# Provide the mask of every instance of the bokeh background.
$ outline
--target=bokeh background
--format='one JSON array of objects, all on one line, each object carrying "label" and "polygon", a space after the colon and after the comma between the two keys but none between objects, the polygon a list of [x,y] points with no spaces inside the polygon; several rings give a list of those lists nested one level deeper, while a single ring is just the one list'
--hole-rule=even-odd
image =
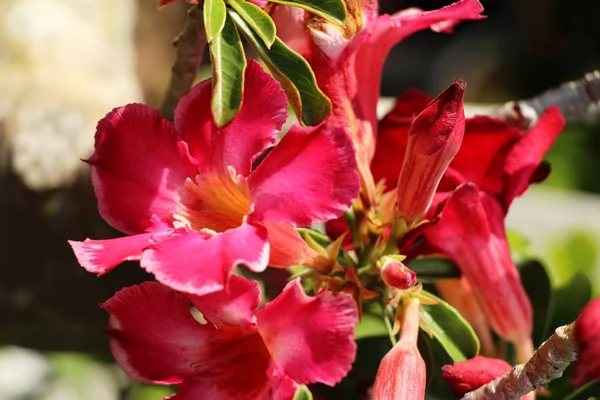
[{"label": "bokeh background", "polygon": [[[51,399],[71,400],[154,399],[169,394],[169,389],[133,384],[112,364],[105,333],[107,317],[97,306],[120,288],[151,278],[132,263],[97,279],[79,267],[66,241],[119,236],[98,214],[87,165],[79,160],[91,156],[95,123],[111,108],[131,102],[145,102],[158,108],[167,85],[174,56],[172,41],[183,26],[188,5],[182,1],[157,12],[155,0],[0,0],[0,400]],[[421,31],[394,48],[384,70],[382,96],[392,97],[413,86],[436,94],[457,77],[468,82],[467,101],[497,103],[529,97],[600,67],[600,3],[596,0],[482,0],[488,19],[459,25],[452,36]],[[508,220],[516,248],[541,259],[552,283],[551,327],[571,321],[588,298],[600,294],[600,174],[600,123],[583,121],[570,124],[548,156],[554,170],[549,179],[514,204]],[[433,9],[449,4],[441,0],[380,0],[382,13],[410,7]],[[206,65],[200,76],[208,75]]]}]

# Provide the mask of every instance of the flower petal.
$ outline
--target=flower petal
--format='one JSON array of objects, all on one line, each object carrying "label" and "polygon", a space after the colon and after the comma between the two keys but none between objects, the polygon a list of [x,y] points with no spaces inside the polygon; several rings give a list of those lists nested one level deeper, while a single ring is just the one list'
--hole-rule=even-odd
[{"label": "flower petal", "polygon": [[195,362],[205,357],[204,347],[198,344],[209,338],[214,333],[214,328],[198,323],[191,314],[189,303],[183,295],[156,282],[145,282],[145,283],[120,290],[110,299],[101,305],[110,315],[109,325],[110,345],[112,353],[120,367],[133,379],[138,381],[168,384],[181,382],[195,374]]},{"label": "flower petal", "polygon": [[598,342],[598,338],[600,334],[600,298],[596,298],[588,303],[580,313],[575,323],[575,341],[578,351],[578,359],[576,362],[573,377],[573,383],[578,386],[590,381],[600,378],[600,346]]},{"label": "flower petal", "polygon": [[329,128],[325,124],[315,128],[302,128],[294,126],[249,177],[249,184],[256,211],[251,215],[259,221],[271,220],[289,223],[296,226],[305,226],[337,217],[344,212],[358,193],[358,180],[356,170],[356,163],[351,142],[342,130]]},{"label": "flower petal", "polygon": [[442,374],[452,391],[458,398],[462,398],[466,393],[477,389],[482,386],[503,375],[512,369],[511,365],[504,360],[479,356],[477,356],[468,360],[448,365],[442,367]]},{"label": "flower petal", "polygon": [[266,229],[258,225],[243,224],[240,227],[212,235],[183,228],[179,229],[168,236],[161,237],[151,242],[149,247],[144,253],[141,260],[141,266],[155,275],[158,281],[177,290],[197,295],[202,295],[223,289],[234,267],[239,264],[243,264],[252,271],[259,272],[264,270],[267,265],[269,248]]},{"label": "flower petal", "polygon": [[386,185],[386,190],[391,190],[396,186],[404,158],[408,141],[410,127],[415,117],[423,111],[432,100],[431,96],[416,89],[411,89],[398,98],[394,107],[379,123],[376,152],[371,163],[371,170],[376,183],[384,178]]},{"label": "flower petal", "polygon": [[489,319],[492,328],[503,338],[514,342],[518,351],[523,350],[523,356],[531,350],[532,314],[531,305],[520,280],[518,272],[511,258],[504,227],[504,213],[498,201],[490,195],[479,191],[474,184],[467,183],[458,187],[444,207],[439,222],[425,230],[426,240],[452,258],[468,281],[476,298],[480,303]]},{"label": "flower petal", "polygon": [[[195,176],[196,170],[195,164],[188,154],[186,144],[175,138],[172,124],[162,118],[157,110],[140,104],[130,104],[112,111],[106,117],[99,121],[95,137],[95,152],[88,162],[91,166],[91,173],[100,213],[110,225],[123,232],[130,234],[161,230],[172,221],[171,206],[178,198],[177,190],[187,177]],[[158,225],[151,219],[154,215],[161,221]]]},{"label": "flower petal", "polygon": [[288,284],[282,293],[258,312],[258,328],[278,368],[295,381],[301,384],[320,382],[331,386],[338,382],[346,375],[355,357],[356,345],[354,338],[354,328],[358,321],[358,314],[356,305],[351,296],[343,293],[335,295],[328,291],[323,291],[313,298],[304,293],[299,278]]},{"label": "flower petal", "polygon": [[258,309],[260,302],[260,290],[257,282],[236,275],[232,275],[224,289],[201,296],[188,295],[187,297],[192,303],[202,314],[206,320],[217,327],[225,325],[234,326],[242,326],[249,325],[255,322],[255,315]]},{"label": "flower petal", "polygon": [[501,160],[502,166],[498,168],[502,171],[503,177],[503,184],[501,188],[494,187],[489,180],[484,183],[484,188],[491,191],[500,189],[505,209],[508,209],[514,198],[522,194],[528,187],[531,179],[534,175],[547,152],[558,137],[565,125],[565,121],[557,107],[553,106],[542,115],[536,125],[523,135],[521,139],[511,148],[504,160]]},{"label": "flower petal", "polygon": [[508,126],[500,120],[485,116],[477,116],[466,120],[465,132],[461,147],[451,163],[441,182],[438,190],[445,191],[450,191],[456,188],[460,183],[472,182],[484,189],[483,182],[487,179],[486,174],[494,173],[488,169],[495,158],[504,158],[510,149],[510,145],[520,138],[520,132],[518,128]]},{"label": "flower petal", "polygon": [[199,84],[181,99],[175,113],[175,124],[177,132],[190,146],[190,152],[197,160],[201,171],[212,169],[225,169],[229,166],[233,167],[237,173],[245,176],[250,173],[252,162],[267,148],[274,144],[276,137],[287,117],[287,101],[284,92],[279,83],[254,60],[249,60],[244,79],[244,91],[241,109],[232,122],[220,130],[216,128],[211,115],[211,80],[206,80]]},{"label": "flower petal", "polygon": [[266,221],[261,224],[267,229],[269,238],[270,248],[270,254],[269,265],[275,267],[286,267],[301,264],[305,261],[308,253],[308,247],[306,243],[301,237],[294,227],[285,222]]},{"label": "flower petal", "polygon": [[484,10],[478,0],[461,0],[438,10],[411,12],[401,12],[391,16],[387,15],[380,15],[369,28],[371,34],[368,39],[359,49],[356,54],[356,80],[361,84],[356,100],[359,110],[358,114],[369,121],[373,127],[377,126],[376,107],[379,95],[383,65],[391,48],[406,37],[420,30],[430,28],[436,31],[447,31],[462,20],[470,20],[483,18],[480,14]]},{"label": "flower petal", "polygon": [[139,260],[142,254],[153,234],[149,233],[105,240],[95,240],[87,239],[83,242],[73,241],[68,241],[72,248],[81,266],[85,268],[87,271],[101,275],[108,272],[124,261],[129,260]]},{"label": "flower petal", "polygon": [[458,151],[462,142],[465,125],[463,98],[465,86],[462,82],[454,82],[451,86],[429,104],[426,109],[417,116],[412,123],[409,134],[406,153],[398,181],[397,190],[397,205],[398,217],[403,218],[409,227],[423,217],[431,204],[439,183],[447,167]]}]

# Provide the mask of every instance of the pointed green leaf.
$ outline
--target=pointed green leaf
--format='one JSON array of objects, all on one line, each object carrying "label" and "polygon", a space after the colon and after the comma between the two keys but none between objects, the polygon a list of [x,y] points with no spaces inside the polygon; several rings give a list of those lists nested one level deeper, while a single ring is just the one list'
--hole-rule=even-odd
[{"label": "pointed green leaf", "polygon": [[229,14],[242,32],[256,50],[274,76],[281,84],[286,93],[288,100],[302,124],[309,125],[316,125],[323,121],[331,111],[331,102],[319,88],[314,74],[306,60],[285,45],[278,37],[269,50],[260,38],[241,17],[237,12],[229,9]]},{"label": "pointed green leaf", "polygon": [[423,312],[425,323],[420,327],[426,332],[430,330],[434,337],[442,346],[448,354],[455,362],[462,361],[476,356],[479,352],[479,341],[474,331],[468,322],[462,317],[458,311],[443,300],[425,291],[421,291],[423,295],[438,302],[438,304],[430,305],[422,305]]},{"label": "pointed green leaf", "polygon": [[216,36],[210,46],[210,50],[213,72],[212,112],[215,123],[218,127],[222,127],[226,125],[235,117],[241,106],[244,81],[244,73],[246,66],[246,60],[243,47],[235,25],[228,15],[223,29],[220,34]]},{"label": "pointed green leaf", "polygon": [[222,32],[226,19],[226,6],[224,0],[204,0],[203,15],[207,41],[209,44]]},{"label": "pointed green leaf", "polygon": [[259,7],[245,0],[227,0],[231,6],[250,26],[254,31],[263,41],[267,48],[271,48],[276,38],[276,27],[273,21],[269,15]]},{"label": "pointed green leaf", "polygon": [[422,257],[414,260],[407,264],[407,267],[414,271],[419,279],[422,281],[434,281],[438,279],[457,278],[461,276],[461,273],[457,266],[449,258],[435,257]]},{"label": "pointed green leaf", "polygon": [[303,239],[306,235],[310,235],[317,243],[324,247],[325,247],[332,243],[332,240],[326,235],[313,229],[307,228],[295,228]]},{"label": "pointed green leaf", "polygon": [[389,336],[388,331],[381,315],[376,315],[365,313],[363,313],[361,319],[360,323],[356,326],[355,331],[355,340],[372,337]]},{"label": "pointed green leaf", "polygon": [[342,0],[268,0],[271,2],[302,8],[339,25],[343,25],[346,15],[346,11],[345,6]]},{"label": "pointed green leaf", "polygon": [[313,400],[313,398],[312,394],[308,388],[304,385],[301,385],[296,391],[295,396],[294,394],[293,400]]}]

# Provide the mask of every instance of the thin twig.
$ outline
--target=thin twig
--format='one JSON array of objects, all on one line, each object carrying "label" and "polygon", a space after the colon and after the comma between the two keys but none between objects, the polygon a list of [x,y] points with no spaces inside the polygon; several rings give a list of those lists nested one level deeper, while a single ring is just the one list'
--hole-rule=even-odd
[{"label": "thin twig", "polygon": [[202,61],[206,45],[207,45],[204,27],[202,10],[200,6],[192,6],[188,12],[188,17],[182,32],[174,41],[174,45],[177,50],[176,60],[173,65],[170,83],[161,108],[161,114],[167,119],[172,120],[176,106],[185,93],[190,90],[197,76],[198,71]]},{"label": "thin twig", "polygon": [[469,114],[481,114],[488,115],[502,119],[511,124],[523,128],[527,128],[535,124],[540,115],[549,107],[556,105],[568,121],[595,120],[600,120],[600,71],[595,71],[585,75],[582,79],[565,83],[556,88],[548,90],[541,94],[528,99],[513,101],[500,105],[470,105],[465,108]]},{"label": "thin twig", "polygon": [[574,323],[559,327],[549,339],[542,344],[527,363],[515,366],[511,371],[491,382],[465,395],[462,400],[517,400],[531,391],[546,387],[549,382],[562,376],[564,371],[577,357],[577,352],[574,340]]}]

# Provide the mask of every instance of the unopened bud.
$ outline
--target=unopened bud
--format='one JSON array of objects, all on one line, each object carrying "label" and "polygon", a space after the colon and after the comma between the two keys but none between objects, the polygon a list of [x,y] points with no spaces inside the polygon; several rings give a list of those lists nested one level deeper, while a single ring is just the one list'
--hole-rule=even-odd
[{"label": "unopened bud", "polygon": [[387,285],[393,288],[405,290],[414,286],[417,280],[416,273],[407,267],[400,261],[391,257],[385,257],[382,259],[383,263],[380,273],[383,280]]},{"label": "unopened bud", "polygon": [[420,305],[418,300],[414,298],[406,302],[400,340],[384,357],[380,364],[373,389],[372,400],[424,400],[426,384],[426,368],[425,363],[417,348],[417,339],[419,328],[419,311]]},{"label": "unopened bud", "polygon": [[442,367],[442,374],[452,391],[458,398],[462,398],[465,394],[474,390],[486,384],[510,371],[512,367],[504,360],[479,356],[474,357],[474,358]]}]

